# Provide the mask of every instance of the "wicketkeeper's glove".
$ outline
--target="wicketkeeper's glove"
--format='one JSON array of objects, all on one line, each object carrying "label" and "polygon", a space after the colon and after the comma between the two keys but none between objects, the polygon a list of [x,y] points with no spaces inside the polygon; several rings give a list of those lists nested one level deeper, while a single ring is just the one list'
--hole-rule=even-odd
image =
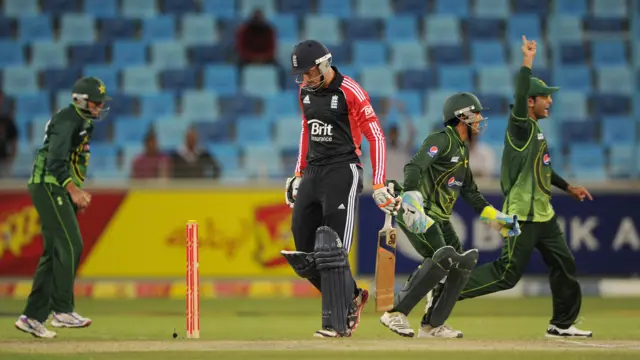
[{"label": "wicketkeeper's glove", "polygon": [[501,212],[491,206],[486,206],[483,210],[480,216],[480,220],[486,223],[492,227],[500,231],[501,235],[504,237],[510,237],[517,236],[521,233],[518,221],[517,215],[508,215]]},{"label": "wicketkeeper's glove", "polygon": [[413,233],[422,233],[426,232],[428,228],[432,226],[435,222],[424,212],[424,200],[422,194],[418,191],[409,191],[402,194],[403,221],[404,223]]}]

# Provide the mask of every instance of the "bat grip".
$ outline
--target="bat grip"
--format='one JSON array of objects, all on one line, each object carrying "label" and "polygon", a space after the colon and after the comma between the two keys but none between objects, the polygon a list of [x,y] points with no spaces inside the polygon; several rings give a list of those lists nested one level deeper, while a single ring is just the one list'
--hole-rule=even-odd
[{"label": "bat grip", "polygon": [[[392,215],[390,214],[386,214],[385,217],[384,228],[391,228],[392,226]],[[394,194],[394,183],[392,182],[391,181],[388,185],[388,189],[391,195],[393,196]]]}]

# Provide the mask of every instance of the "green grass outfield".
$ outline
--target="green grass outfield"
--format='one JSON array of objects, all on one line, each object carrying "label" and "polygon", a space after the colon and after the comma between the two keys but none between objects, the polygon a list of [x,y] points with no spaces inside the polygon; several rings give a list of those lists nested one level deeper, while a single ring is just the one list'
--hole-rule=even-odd
[{"label": "green grass outfield", "polygon": [[[320,299],[226,299],[201,301],[201,338],[196,340],[172,339],[173,328],[183,338],[185,323],[185,301],[165,300],[78,300],[77,311],[93,319],[94,323],[88,329],[61,329],[56,339],[36,339],[15,329],[13,325],[25,302],[0,298],[0,359],[24,360],[29,359],[163,360],[168,359],[198,360],[203,359],[341,359],[416,359],[427,356],[439,359],[490,360],[511,359],[560,359],[564,360],[591,359],[640,359],[640,299],[610,299],[584,298],[582,315],[585,321],[579,326],[594,331],[594,339],[569,342],[543,338],[551,311],[551,300],[546,298],[513,299],[497,298],[481,298],[459,302],[448,324],[465,332],[465,339],[405,339],[394,334],[380,324],[372,302],[368,305],[359,328],[351,339],[316,339],[311,336],[320,326]],[[420,305],[410,316],[413,328],[417,329],[424,305]]]}]

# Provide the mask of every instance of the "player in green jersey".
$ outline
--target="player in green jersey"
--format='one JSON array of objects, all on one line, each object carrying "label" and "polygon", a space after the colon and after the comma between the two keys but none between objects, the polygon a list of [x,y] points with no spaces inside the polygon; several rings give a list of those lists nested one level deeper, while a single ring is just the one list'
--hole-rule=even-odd
[{"label": "player in green jersey", "polygon": [[551,202],[551,185],[556,186],[580,201],[593,198],[584,187],[570,185],[553,170],[546,140],[537,122],[547,117],[552,100],[550,95],[559,89],[548,86],[541,80],[531,76],[536,47],[535,41],[529,41],[523,36],[523,62],[517,81],[515,98],[508,124],[501,168],[501,186],[505,199],[503,211],[517,215],[521,222],[521,236],[506,238],[500,259],[475,268],[459,299],[472,298],[512,288],[519,281],[534,248],[538,249],[550,270],[549,278],[553,301],[553,315],[546,333],[546,337],[591,337],[593,332],[580,330],[573,326],[579,314],[581,306],[581,288],[576,276],[576,264],[559,226]]},{"label": "player in green jersey", "polygon": [[55,338],[56,333],[47,329],[44,324],[52,311],[51,325],[55,327],[83,328],[91,325],[91,320],[76,313],[74,307],[74,283],[83,247],[83,243],[76,215],[78,211],[87,207],[91,200],[90,194],[82,190],[90,155],[90,140],[93,128],[93,122],[106,116],[108,109],[105,104],[110,98],[102,81],[94,77],[86,77],[78,80],[73,86],[70,105],[60,110],[47,122],[42,146],[37,152],[31,176],[28,182],[28,190],[41,222],[44,250],[35,273],[31,290],[23,313],[15,324],[16,328],[37,337],[46,338]]},{"label": "player in green jersey", "polygon": [[502,213],[491,206],[479,192],[468,163],[469,155],[468,140],[479,133],[487,121],[481,116],[482,105],[476,96],[470,93],[458,93],[451,96],[443,106],[444,129],[428,136],[417,153],[405,167],[403,188],[394,180],[395,188],[402,192],[402,206],[396,219],[399,226],[417,251],[424,257],[424,261],[414,272],[396,298],[394,308],[384,314],[379,321],[400,336],[413,337],[415,332],[409,326],[407,315],[429,292],[441,283],[438,300],[430,303],[431,312],[423,317],[418,337],[433,338],[460,338],[463,334],[444,324],[451,312],[478,259],[478,251],[473,249],[463,253],[459,239],[450,221],[452,210],[459,195],[481,215],[481,219],[501,224],[506,235],[518,235],[517,219]]}]

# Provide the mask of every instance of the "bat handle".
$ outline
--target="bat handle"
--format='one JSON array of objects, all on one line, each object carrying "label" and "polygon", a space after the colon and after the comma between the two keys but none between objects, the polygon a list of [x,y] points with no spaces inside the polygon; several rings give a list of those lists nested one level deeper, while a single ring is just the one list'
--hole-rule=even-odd
[{"label": "bat handle", "polygon": [[[390,214],[386,214],[385,217],[384,228],[391,228],[392,226],[392,215]],[[392,182],[391,181],[388,185],[388,189],[392,196],[394,195],[394,183]]]}]

